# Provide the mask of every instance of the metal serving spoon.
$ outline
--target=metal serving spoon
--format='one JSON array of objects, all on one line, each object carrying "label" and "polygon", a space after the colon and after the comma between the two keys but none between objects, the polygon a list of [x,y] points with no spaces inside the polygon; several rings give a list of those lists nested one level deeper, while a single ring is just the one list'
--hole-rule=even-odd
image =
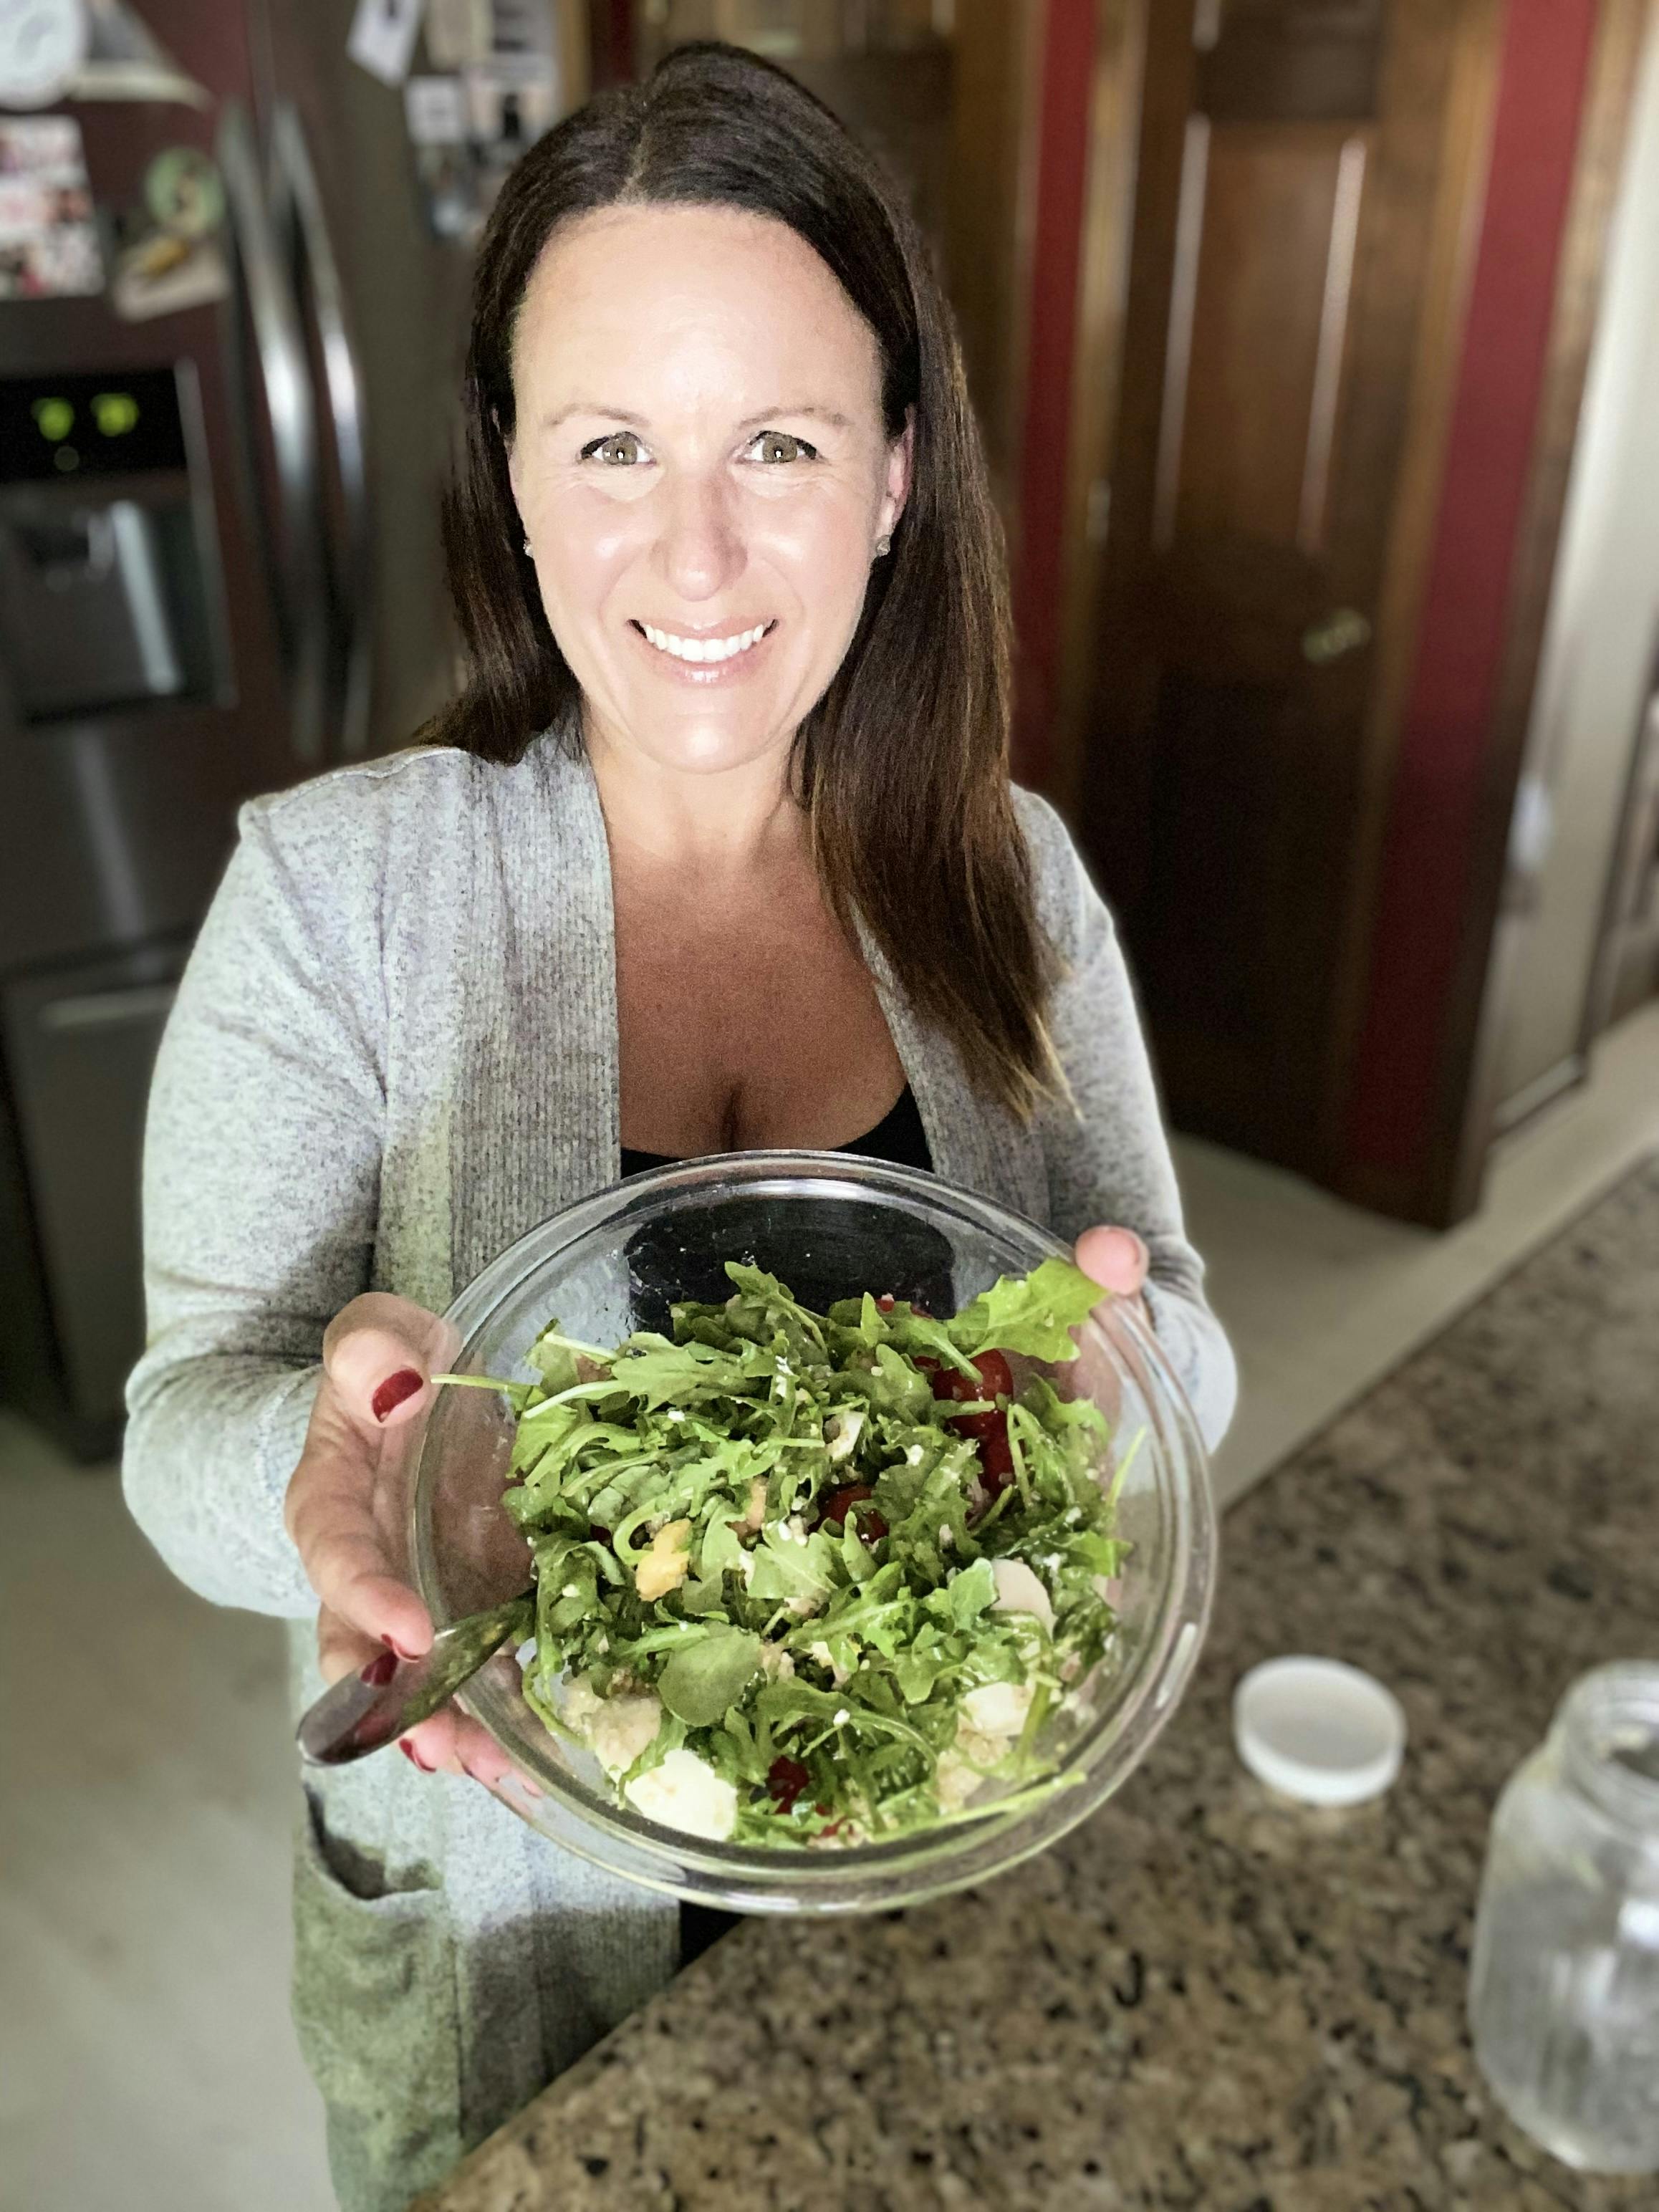
[{"label": "metal serving spoon", "polygon": [[530,1633],[534,1619],[534,1593],[531,1590],[489,1610],[465,1618],[438,1634],[428,1653],[414,1660],[398,1662],[391,1652],[334,1683],[303,1715],[296,1732],[299,1748],[307,1764],[332,1767],[358,1759],[387,1745],[437,1711],[505,1644],[520,1643]]}]

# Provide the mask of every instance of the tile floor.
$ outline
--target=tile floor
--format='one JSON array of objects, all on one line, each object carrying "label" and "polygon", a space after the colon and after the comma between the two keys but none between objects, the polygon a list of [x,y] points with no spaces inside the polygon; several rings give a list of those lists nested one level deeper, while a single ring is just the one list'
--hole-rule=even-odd
[{"label": "tile floor", "polygon": [[[111,1474],[67,1469],[23,1423],[0,1417],[0,2212],[328,2212],[319,2106],[297,2060],[286,2011],[289,1776],[281,1634],[274,1623],[210,1607],[174,1583],[126,1520]],[[1243,1411],[1218,1468],[1223,1496],[1237,1494],[1659,1141],[1659,1006],[1605,1042],[1593,1085],[1508,1146],[1478,1218],[1443,1238],[1375,1220],[1276,1172],[1194,1142],[1179,1146],[1194,1234],[1210,1260],[1214,1301],[1234,1333],[1246,1385]]]}]

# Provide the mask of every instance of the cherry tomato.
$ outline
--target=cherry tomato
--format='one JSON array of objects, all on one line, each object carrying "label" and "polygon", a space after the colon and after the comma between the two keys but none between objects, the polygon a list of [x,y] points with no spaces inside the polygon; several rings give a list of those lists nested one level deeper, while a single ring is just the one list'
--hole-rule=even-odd
[{"label": "cherry tomato", "polygon": [[994,1498],[1014,1480],[1013,1461],[1005,1420],[998,1431],[981,1440],[978,1446],[981,1466],[981,1480]]},{"label": "cherry tomato", "polygon": [[768,1771],[768,1785],[770,1795],[782,1811],[788,1813],[811,1782],[810,1771],[804,1763],[787,1755],[781,1755],[775,1759]]},{"label": "cherry tomato", "polygon": [[896,1300],[891,1294],[882,1294],[875,1302],[878,1311],[884,1315],[891,1313],[895,1310]]},{"label": "cherry tomato", "polygon": [[[975,1378],[957,1369],[941,1370],[933,1374],[932,1387],[936,1399],[957,1402],[1012,1395],[1013,1376],[1002,1353],[994,1351],[980,1355],[975,1361]],[[956,1432],[980,1443],[1006,1431],[1006,1416],[994,1407],[981,1413],[966,1413],[951,1418],[947,1425]]]},{"label": "cherry tomato", "polygon": [[962,1402],[1012,1395],[1012,1375],[1004,1354],[994,1351],[981,1354],[973,1363],[975,1372],[972,1376],[956,1367],[939,1368],[933,1374],[932,1387],[934,1398]]},{"label": "cherry tomato", "polygon": [[[819,1524],[832,1523],[838,1527],[843,1527],[848,1509],[872,1498],[874,1492],[870,1485],[854,1484],[842,1486],[830,1493],[822,1504]],[[888,1526],[882,1515],[872,1508],[860,1516],[857,1526],[866,1543],[872,1543],[888,1534]]]}]

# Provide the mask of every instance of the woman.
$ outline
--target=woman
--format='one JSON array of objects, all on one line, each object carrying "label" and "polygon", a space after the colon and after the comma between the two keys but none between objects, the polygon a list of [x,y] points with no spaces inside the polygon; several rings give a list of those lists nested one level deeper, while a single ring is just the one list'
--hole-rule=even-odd
[{"label": "woman", "polygon": [[[1006,609],[996,529],[948,315],[913,228],[871,164],[830,116],[783,75],[727,48],[678,52],[645,87],[601,97],[539,143],[507,180],[482,249],[465,390],[467,447],[447,514],[449,558],[471,678],[426,744],[254,804],[183,986],[156,1074],[145,1174],[151,1345],[132,1380],[125,1480],[134,1512],[179,1574],[210,1598],[294,1617],[301,1699],[348,1668],[427,1647],[431,1625],[403,1578],[397,1538],[410,1441],[448,1348],[438,1315],[477,1272],[531,1225],[647,1159],[750,1146],[860,1146],[931,1167],[1053,1224],[1109,1289],[1140,1295],[1213,1440],[1231,1410],[1233,1369],[1187,1242],[1132,1000],[1109,923],[1053,812],[1007,783]],[[401,2204],[672,1974],[681,1943],[676,1906],[556,1853],[502,1802],[520,1784],[477,1727],[443,1712],[386,1757],[309,1784],[296,1887],[296,2016],[328,2107],[336,2183],[349,2208]]]}]

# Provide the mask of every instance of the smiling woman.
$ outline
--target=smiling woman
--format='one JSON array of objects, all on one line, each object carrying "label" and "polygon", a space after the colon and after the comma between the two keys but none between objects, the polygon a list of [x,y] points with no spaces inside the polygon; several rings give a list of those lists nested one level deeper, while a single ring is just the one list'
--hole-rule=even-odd
[{"label": "smiling woman", "polygon": [[[447,547],[471,671],[463,693],[414,747],[255,803],[179,993],[160,1057],[148,1125],[144,1202],[149,1347],[131,1380],[125,1478],[132,1510],[176,1571],[208,1597],[294,1619],[298,1698],[433,1641],[403,1557],[411,1450],[456,1345],[443,1311],[504,1249],[550,1215],[656,1159],[754,1146],[848,1148],[927,1168],[1048,1224],[1105,1291],[1140,1297],[1213,1443],[1231,1413],[1234,1373],[1182,1218],[1132,994],[1110,922],[1053,811],[1008,782],[1008,626],[1000,544],[949,317],[922,247],[887,184],[830,114],[778,70],[726,48],[680,48],[644,86],[604,95],[533,147],[503,187],[481,251]],[[554,1850],[509,1809],[520,1779],[478,1725],[446,1707],[381,1757],[307,1779],[295,1888],[295,2019],[328,2106],[331,2160],[345,2212],[392,2212],[661,1984],[683,1955],[678,1906]]]}]

